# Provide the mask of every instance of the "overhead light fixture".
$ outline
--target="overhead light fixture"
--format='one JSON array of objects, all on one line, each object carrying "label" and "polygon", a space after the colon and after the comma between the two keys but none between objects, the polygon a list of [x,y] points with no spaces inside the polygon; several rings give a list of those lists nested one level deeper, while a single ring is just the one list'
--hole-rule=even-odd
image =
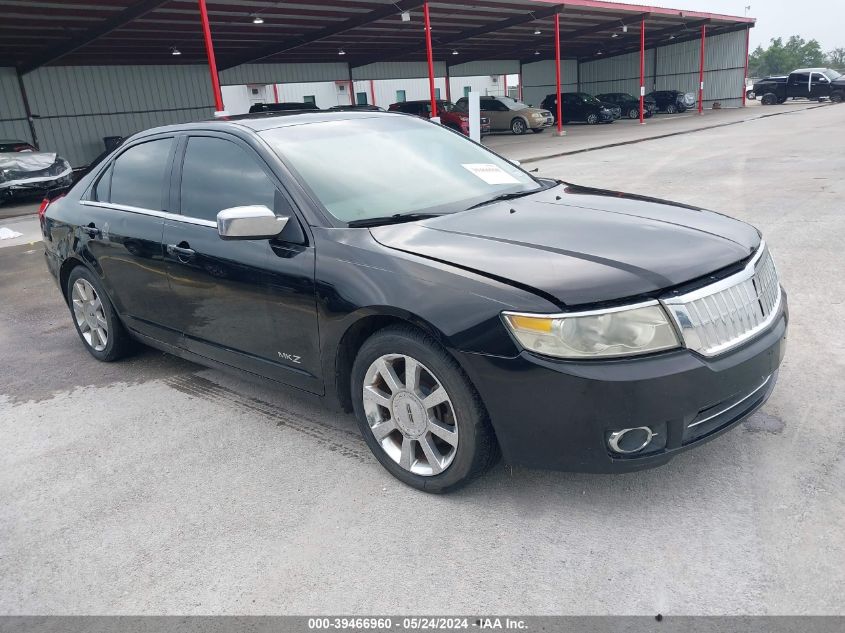
[{"label": "overhead light fixture", "polygon": [[171,54],[175,56],[181,55],[181,51],[177,48],[174,46],[173,46],[169,49],[171,50]]},{"label": "overhead light fixture", "polygon": [[535,50],[534,54],[535,56],[539,56],[540,54],[539,50]]},{"label": "overhead light fixture", "polygon": [[411,16],[409,11],[404,11],[400,14],[401,16],[401,21],[405,22],[409,22],[411,20]]},{"label": "overhead light fixture", "polygon": [[345,50],[341,48],[338,51],[338,55],[342,56],[346,54]]},{"label": "overhead light fixture", "polygon": [[624,24],[623,24],[622,28],[622,32],[625,33],[629,32],[628,31],[628,26]]},{"label": "overhead light fixture", "polygon": [[453,55],[457,55],[460,53],[455,49],[453,49],[451,54]]},{"label": "overhead light fixture", "polygon": [[252,23],[255,24],[263,24],[264,22],[263,18],[259,15],[255,15],[253,18]]},{"label": "overhead light fixture", "polygon": [[614,38],[618,38],[618,33],[616,33],[614,32],[611,37]]},{"label": "overhead light fixture", "polygon": [[541,34],[541,30],[537,29],[534,30],[534,36],[539,35]]},{"label": "overhead light fixture", "polygon": [[603,55],[603,51],[600,50],[596,52],[597,57],[598,56]]},{"label": "overhead light fixture", "polygon": [[671,40],[673,40],[677,37],[673,34],[671,34],[669,38]]}]

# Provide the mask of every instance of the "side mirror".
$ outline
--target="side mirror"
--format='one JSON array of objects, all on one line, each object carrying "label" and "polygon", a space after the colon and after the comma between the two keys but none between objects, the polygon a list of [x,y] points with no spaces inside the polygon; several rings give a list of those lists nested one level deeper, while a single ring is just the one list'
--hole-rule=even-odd
[{"label": "side mirror", "polygon": [[285,227],[290,218],[276,216],[270,209],[262,205],[254,205],[228,208],[221,211],[217,214],[218,233],[223,240],[246,240],[269,239],[278,235]]}]

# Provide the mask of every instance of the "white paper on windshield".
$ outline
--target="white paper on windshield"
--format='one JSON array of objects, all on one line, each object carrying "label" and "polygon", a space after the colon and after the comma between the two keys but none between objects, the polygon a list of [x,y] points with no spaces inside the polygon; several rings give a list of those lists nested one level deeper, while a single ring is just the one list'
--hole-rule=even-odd
[{"label": "white paper on windshield", "polygon": [[519,181],[510,174],[494,164],[462,164],[463,167],[486,183],[494,185],[501,184],[519,184]]}]

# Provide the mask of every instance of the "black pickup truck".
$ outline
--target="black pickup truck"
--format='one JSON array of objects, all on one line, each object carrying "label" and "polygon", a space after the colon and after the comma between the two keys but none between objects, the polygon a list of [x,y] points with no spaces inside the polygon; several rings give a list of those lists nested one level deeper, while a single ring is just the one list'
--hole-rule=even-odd
[{"label": "black pickup truck", "polygon": [[821,68],[808,68],[795,70],[787,76],[776,76],[764,78],[753,85],[753,92],[760,97],[763,105],[772,105],[776,103],[783,103],[790,98],[804,98],[812,100],[820,100],[827,97],[834,102],[842,102],[845,98],[845,77],[833,69]]}]

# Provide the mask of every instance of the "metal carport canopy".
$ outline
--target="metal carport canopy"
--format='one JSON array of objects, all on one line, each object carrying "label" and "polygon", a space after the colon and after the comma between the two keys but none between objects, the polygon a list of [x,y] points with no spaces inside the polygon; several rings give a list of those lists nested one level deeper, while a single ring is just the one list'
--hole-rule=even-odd
[{"label": "metal carport canopy", "polygon": [[[700,26],[706,23],[708,36],[753,27],[754,19],[596,0],[458,0],[454,2],[429,1],[434,58],[451,66],[478,60],[520,60],[526,63],[554,58],[553,20],[556,12],[560,17],[562,58],[588,59],[640,50],[639,21],[647,20],[646,48],[698,38]],[[279,2],[267,0],[206,0],[217,64],[220,71],[244,64],[341,62],[355,68],[378,62],[425,62],[426,53],[421,0],[300,0]],[[44,65],[198,64],[207,62],[197,0],[5,0],[0,7],[0,58],[24,74]],[[410,21],[402,21],[401,11],[410,11]],[[623,24],[633,27],[623,33]],[[174,47],[182,54],[173,56]],[[264,23],[253,23],[258,16]]]}]

